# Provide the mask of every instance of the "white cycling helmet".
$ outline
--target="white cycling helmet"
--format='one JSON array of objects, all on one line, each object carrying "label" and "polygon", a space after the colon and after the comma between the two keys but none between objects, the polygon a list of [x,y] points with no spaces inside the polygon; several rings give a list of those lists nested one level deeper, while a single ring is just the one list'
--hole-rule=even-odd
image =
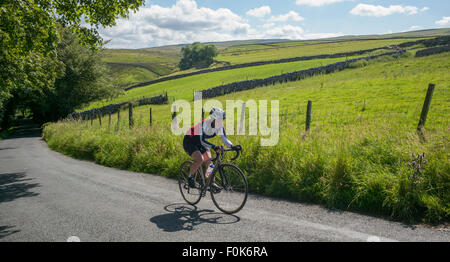
[{"label": "white cycling helmet", "polygon": [[211,118],[214,119],[226,119],[226,115],[224,111],[222,109],[214,107],[214,108],[211,109],[210,114]]}]

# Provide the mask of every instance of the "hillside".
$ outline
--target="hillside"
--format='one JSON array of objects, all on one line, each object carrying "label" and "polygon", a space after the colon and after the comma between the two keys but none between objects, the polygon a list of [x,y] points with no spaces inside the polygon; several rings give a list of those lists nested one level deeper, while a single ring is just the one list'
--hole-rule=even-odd
[{"label": "hillside", "polygon": [[[450,29],[439,29],[423,30],[383,35],[347,36],[317,40],[308,40],[296,41],[280,39],[232,41],[208,43],[216,45],[219,50],[219,55],[217,59],[220,63],[212,65],[212,67],[258,61],[262,58],[266,60],[285,58],[325,53],[341,52],[358,48],[368,49],[383,46],[387,44],[398,44],[420,38],[450,34]],[[173,45],[160,47],[137,49],[105,49],[103,61],[107,63],[116,77],[116,81],[120,86],[127,87],[137,83],[149,81],[154,79],[172,74],[181,74],[186,72],[178,70],[178,63],[181,57],[180,50],[185,45]],[[196,69],[187,71],[196,71]]]},{"label": "hillside", "polygon": [[[232,69],[223,71],[209,72],[199,75],[194,75],[152,84],[145,84],[140,87],[125,92],[120,96],[115,99],[95,102],[80,110],[84,110],[102,106],[109,104],[133,100],[138,98],[154,96],[167,91],[169,95],[178,99],[192,99],[193,92],[210,88],[223,84],[244,80],[263,78],[275,75],[324,65],[357,57],[361,57],[391,51],[393,46],[404,43],[416,41],[427,38],[401,39],[394,38],[395,39],[369,40],[357,40],[338,42],[321,41],[303,42],[286,42],[273,44],[264,44],[255,49],[255,45],[231,47],[223,50],[220,56],[231,61],[238,61],[237,66],[243,62],[250,62],[249,67]],[[360,50],[375,50],[372,52],[350,56],[344,55],[333,58],[319,58],[310,60],[251,66],[253,62],[258,62],[262,60],[286,59],[287,58],[303,56],[312,56],[328,54],[344,54],[348,52],[362,51]],[[415,45],[407,48],[411,49],[423,48],[423,45]],[[189,74],[197,70],[188,70]],[[178,73],[174,73],[169,76],[176,76]],[[235,50],[230,52],[224,50]],[[140,61],[147,57],[144,56]]]},{"label": "hillside", "polygon": [[410,37],[414,38],[427,37],[441,36],[450,34],[450,28],[442,28],[438,29],[428,29],[411,31],[395,33],[388,34],[374,35],[351,36],[345,36],[333,38],[329,39],[332,40],[349,40],[354,39],[352,40],[365,39],[374,39],[393,38],[397,38]]},{"label": "hillside", "polygon": [[[126,87],[136,83],[148,81],[155,79],[162,76],[169,75],[173,73],[180,73],[178,67],[178,63],[181,58],[180,52],[183,45],[174,45],[172,46],[167,46],[151,48],[135,49],[105,49],[103,61],[106,62],[111,69],[113,74],[117,77],[116,82],[121,86]],[[213,43],[220,51],[234,45],[259,44],[271,43],[288,41],[274,39],[272,40],[255,40],[233,41]],[[221,64],[216,64],[215,66],[221,66]]]}]

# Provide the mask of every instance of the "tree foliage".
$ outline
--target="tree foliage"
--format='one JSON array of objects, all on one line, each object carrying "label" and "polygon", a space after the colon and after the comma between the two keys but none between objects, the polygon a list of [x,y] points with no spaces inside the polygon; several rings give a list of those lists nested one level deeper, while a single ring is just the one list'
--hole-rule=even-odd
[{"label": "tree foliage", "polygon": [[202,68],[210,66],[214,62],[214,58],[218,55],[218,51],[216,47],[210,44],[206,45],[197,42],[193,44],[183,47],[181,51],[182,53],[182,58],[179,63],[179,69],[184,70],[194,67],[198,68]]},{"label": "tree foliage", "polygon": [[70,113],[92,101],[99,99],[115,96],[121,90],[112,86],[112,82],[109,78],[108,68],[101,61],[101,52],[89,48],[80,44],[80,41],[74,33],[67,28],[62,27],[59,29],[60,39],[57,46],[57,64],[53,65],[52,61],[41,61],[40,65],[46,65],[55,69],[56,73],[54,85],[50,86],[33,86],[27,85],[14,90],[12,102],[16,109],[30,109],[35,119],[43,121],[54,121],[66,116]]},{"label": "tree foliage", "polygon": [[4,118],[10,100],[14,93],[27,92],[33,89],[43,92],[54,84],[59,72],[57,68],[60,62],[57,58],[58,24],[61,24],[75,33],[80,40],[79,43],[97,50],[103,43],[98,31],[99,26],[106,27],[115,25],[115,20],[120,17],[127,17],[131,9],[135,12],[144,0],[68,0],[64,1],[54,0],[0,0],[0,124]]}]

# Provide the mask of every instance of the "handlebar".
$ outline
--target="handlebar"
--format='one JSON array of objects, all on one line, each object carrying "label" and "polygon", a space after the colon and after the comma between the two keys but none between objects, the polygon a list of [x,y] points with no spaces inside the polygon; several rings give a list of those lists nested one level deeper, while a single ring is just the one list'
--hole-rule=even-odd
[{"label": "handlebar", "polygon": [[225,149],[222,151],[222,155],[224,151],[235,151],[236,153],[235,158],[234,156],[231,160],[233,161],[236,160],[239,156],[242,150],[242,148],[240,149]]},{"label": "handlebar", "polygon": [[[237,159],[240,155],[241,151],[242,153],[242,148],[238,149],[230,148],[223,148],[220,153],[223,157],[224,152],[235,151],[236,153],[236,155],[232,158],[230,159],[233,161]],[[216,151],[216,157],[210,160],[212,161],[213,161],[213,162],[217,160],[219,156],[219,153],[218,155]]]}]

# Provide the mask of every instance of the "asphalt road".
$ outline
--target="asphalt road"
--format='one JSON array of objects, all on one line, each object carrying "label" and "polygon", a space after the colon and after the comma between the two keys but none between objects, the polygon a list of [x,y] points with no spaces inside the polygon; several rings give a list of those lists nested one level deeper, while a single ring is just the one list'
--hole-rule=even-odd
[{"label": "asphalt road", "polygon": [[0,141],[0,241],[59,241],[64,242],[68,240],[95,241],[296,241],[450,241],[450,232],[421,226],[411,226],[382,219],[350,212],[334,211],[315,205],[303,204],[251,195],[244,209],[235,215],[226,215],[217,210],[208,195],[195,207],[185,204],[179,192],[176,181],[159,176],[112,169],[86,161],[80,161],[50,150],[40,136],[39,129],[28,128],[17,131],[14,137]]}]

